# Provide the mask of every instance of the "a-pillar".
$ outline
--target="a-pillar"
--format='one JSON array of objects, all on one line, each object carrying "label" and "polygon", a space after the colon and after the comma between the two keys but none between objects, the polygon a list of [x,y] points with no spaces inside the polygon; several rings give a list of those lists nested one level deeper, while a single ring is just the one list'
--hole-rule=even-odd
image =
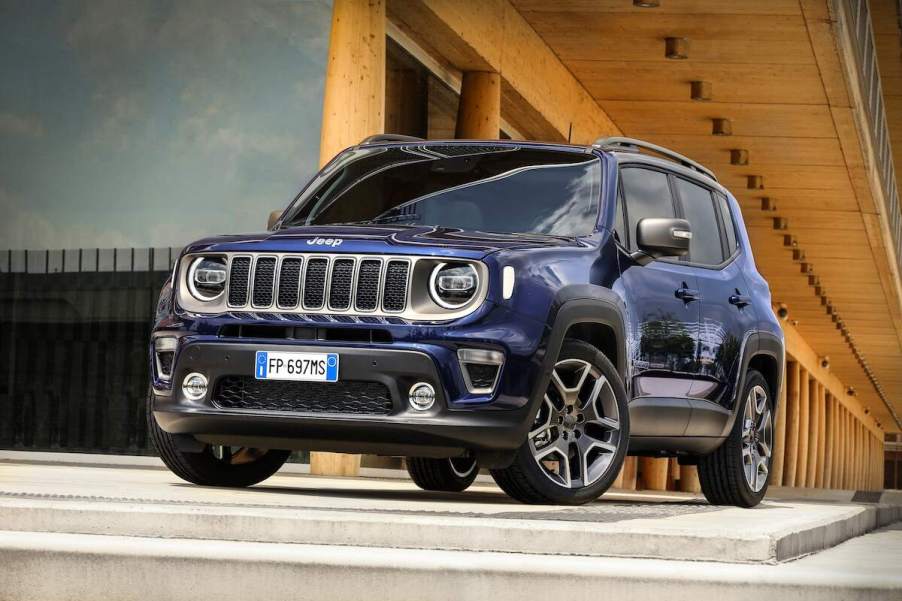
[{"label": "a-pillar", "polygon": [[498,138],[500,129],[501,81],[499,73],[471,71],[464,73],[458,109],[455,137],[459,139],[476,139],[493,140]]},{"label": "a-pillar", "polygon": [[[365,137],[382,132],[384,127],[386,32],[384,0],[332,0],[332,18],[327,66],[325,80],[323,113],[320,148],[320,165],[324,164],[340,151],[359,142]],[[331,475],[355,475],[359,472],[360,456],[325,453],[311,453],[311,473]]]}]

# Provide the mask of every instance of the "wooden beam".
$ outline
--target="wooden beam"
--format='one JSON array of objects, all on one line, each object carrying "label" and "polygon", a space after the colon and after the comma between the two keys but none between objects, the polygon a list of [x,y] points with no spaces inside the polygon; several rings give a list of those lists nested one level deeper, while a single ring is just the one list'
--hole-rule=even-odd
[{"label": "wooden beam", "polygon": [[507,0],[487,0],[483,2],[461,2],[457,0],[389,0],[389,18],[423,47],[462,71],[492,71],[500,74],[502,86],[501,109],[503,116],[530,138],[565,141],[569,138],[575,143],[590,143],[599,137],[621,133],[619,129],[545,42]]},{"label": "wooden beam", "polygon": [[[383,0],[334,0],[324,94],[320,149],[320,165],[324,164],[344,148],[357,144],[367,136],[383,132],[385,96],[385,6]],[[310,473],[334,475],[358,475],[361,455],[311,453]]]},{"label": "wooden beam", "polygon": [[500,74],[491,72],[467,71],[463,76],[455,133],[455,138],[464,139],[493,140],[499,138],[501,107],[501,89]]}]

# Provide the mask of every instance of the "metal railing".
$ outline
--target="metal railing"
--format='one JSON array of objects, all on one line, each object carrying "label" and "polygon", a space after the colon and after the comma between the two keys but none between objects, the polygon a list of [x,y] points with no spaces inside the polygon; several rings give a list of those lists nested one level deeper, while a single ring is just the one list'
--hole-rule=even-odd
[{"label": "metal railing", "polygon": [[[856,83],[862,100],[861,110],[865,113],[869,136],[874,147],[874,158],[885,202],[886,215],[892,239],[890,242],[894,250],[898,267],[902,272],[902,216],[889,131],[887,122],[878,64],[876,48],[868,0],[837,0],[834,4],[845,17],[854,52],[854,57],[859,76]],[[902,14],[902,1],[900,1],[900,14]]]}]

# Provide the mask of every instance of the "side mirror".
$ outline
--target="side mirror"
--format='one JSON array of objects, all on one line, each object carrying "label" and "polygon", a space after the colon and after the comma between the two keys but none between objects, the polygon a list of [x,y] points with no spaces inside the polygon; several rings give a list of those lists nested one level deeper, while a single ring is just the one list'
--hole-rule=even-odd
[{"label": "side mirror", "polygon": [[637,243],[639,250],[633,257],[641,264],[645,264],[659,258],[666,257],[682,257],[688,253],[692,234],[689,223],[686,219],[666,218],[646,218],[640,220],[637,226]]},{"label": "side mirror", "polygon": [[267,231],[272,231],[274,226],[281,216],[283,212],[282,210],[277,210],[271,212],[268,219],[267,226]]}]

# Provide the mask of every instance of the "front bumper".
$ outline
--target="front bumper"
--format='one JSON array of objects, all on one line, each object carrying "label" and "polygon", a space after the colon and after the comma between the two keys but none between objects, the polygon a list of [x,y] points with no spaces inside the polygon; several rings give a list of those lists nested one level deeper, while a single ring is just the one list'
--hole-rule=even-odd
[{"label": "front bumper", "polygon": [[[492,402],[472,404],[454,403],[458,388],[449,375],[452,350],[440,346],[420,345],[386,345],[393,348],[365,346],[283,343],[279,344],[207,339],[189,336],[182,339],[172,374],[173,385],[167,390],[154,390],[153,413],[160,427],[173,434],[187,434],[203,442],[270,448],[417,456],[455,456],[470,450],[476,454],[506,452],[516,449],[525,438],[529,426],[530,406],[522,392],[524,379],[511,372],[524,364],[511,360],[502,371],[502,377]],[[391,398],[391,410],[385,415],[353,414],[316,414],[250,409],[221,408],[215,401],[218,381],[225,376],[253,377],[255,351],[337,352],[340,356],[340,381],[377,382],[385,386]],[[436,391],[436,403],[429,411],[417,411],[410,408],[406,399],[409,389],[415,382],[429,382]],[[179,384],[191,372],[205,373],[210,383],[206,396],[196,401],[184,397]]]}]

